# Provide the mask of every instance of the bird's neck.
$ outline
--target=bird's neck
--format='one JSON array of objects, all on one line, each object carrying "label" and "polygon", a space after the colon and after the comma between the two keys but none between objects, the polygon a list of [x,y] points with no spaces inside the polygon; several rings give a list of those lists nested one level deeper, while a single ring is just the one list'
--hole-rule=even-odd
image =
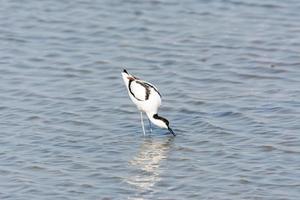
[{"label": "bird's neck", "polygon": [[146,113],[148,117],[151,121],[154,120],[156,119],[153,117],[153,116],[158,113],[154,112],[148,112]]},{"label": "bird's neck", "polygon": [[145,112],[147,116],[149,119],[152,118],[154,113],[152,112]]}]

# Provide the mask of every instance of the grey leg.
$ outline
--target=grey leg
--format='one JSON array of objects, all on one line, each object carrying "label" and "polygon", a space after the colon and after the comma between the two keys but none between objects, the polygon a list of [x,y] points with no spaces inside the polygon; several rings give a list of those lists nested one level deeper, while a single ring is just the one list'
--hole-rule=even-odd
[{"label": "grey leg", "polygon": [[143,114],[144,113],[140,112],[141,116],[141,121],[144,137],[145,135],[145,131],[143,119]]},{"label": "grey leg", "polygon": [[150,129],[150,133],[152,133],[152,125],[150,119],[149,121],[149,117],[148,120]]}]

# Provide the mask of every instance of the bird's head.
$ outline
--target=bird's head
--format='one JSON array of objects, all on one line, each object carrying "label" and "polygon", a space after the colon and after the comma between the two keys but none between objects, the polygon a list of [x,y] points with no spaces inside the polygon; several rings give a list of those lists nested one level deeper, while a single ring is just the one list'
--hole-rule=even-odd
[{"label": "bird's head", "polygon": [[175,136],[176,136],[176,135],[170,127],[169,125],[169,121],[165,118],[158,115],[159,114],[154,114],[153,117],[155,120],[152,121],[154,124],[162,128],[168,129],[170,132],[171,133]]}]

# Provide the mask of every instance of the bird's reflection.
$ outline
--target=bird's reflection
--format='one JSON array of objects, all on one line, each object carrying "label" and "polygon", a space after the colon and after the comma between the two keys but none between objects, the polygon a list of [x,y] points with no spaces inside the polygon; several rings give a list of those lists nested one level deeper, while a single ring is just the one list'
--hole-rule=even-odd
[{"label": "bird's reflection", "polygon": [[129,162],[131,166],[137,169],[136,175],[127,178],[126,182],[137,187],[142,191],[146,191],[155,185],[161,178],[160,176],[161,170],[160,168],[161,162],[167,158],[170,147],[174,138],[173,137],[169,138],[161,138],[157,139],[153,138],[145,138],[143,143],[140,148],[136,156]]}]

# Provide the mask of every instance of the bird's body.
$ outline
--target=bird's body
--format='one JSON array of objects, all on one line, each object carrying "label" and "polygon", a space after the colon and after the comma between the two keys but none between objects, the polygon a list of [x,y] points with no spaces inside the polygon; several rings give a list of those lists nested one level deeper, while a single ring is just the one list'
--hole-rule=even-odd
[{"label": "bird's body", "polygon": [[142,116],[142,112],[146,113],[149,120],[154,124],[162,128],[170,129],[168,130],[175,136],[174,132],[172,130],[169,126],[169,124],[168,120],[162,117],[158,116],[158,108],[160,107],[161,103],[161,96],[158,90],[155,86],[148,82],[142,80],[130,74],[125,70],[122,72],[122,76],[128,92],[130,98],[140,111],[141,113],[141,117],[144,134],[145,134]]}]

